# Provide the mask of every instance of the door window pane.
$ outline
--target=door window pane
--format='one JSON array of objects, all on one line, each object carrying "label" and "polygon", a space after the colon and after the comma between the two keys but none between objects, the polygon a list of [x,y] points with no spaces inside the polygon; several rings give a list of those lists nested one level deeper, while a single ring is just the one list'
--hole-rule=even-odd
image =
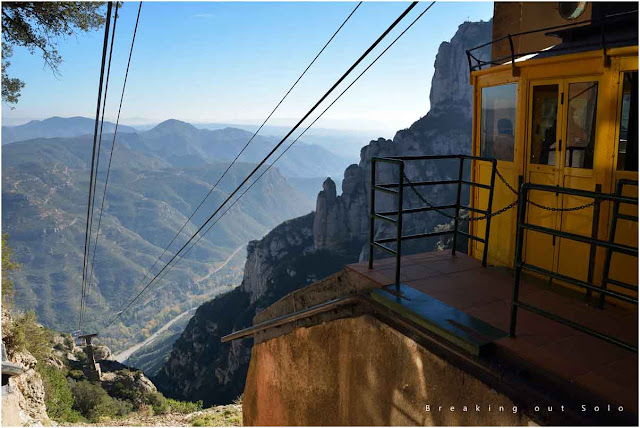
[{"label": "door window pane", "polygon": [[582,82],[569,84],[568,94],[567,127],[567,140],[565,150],[565,166],[569,167],[578,168],[592,169],[594,152],[596,127],[596,111],[598,86],[597,82]]},{"label": "door window pane", "polygon": [[483,88],[481,98],[482,102],[481,117],[481,153],[483,157],[490,157],[500,160],[512,162],[514,158],[515,112],[517,83]]},{"label": "door window pane", "polygon": [[618,155],[617,170],[638,171],[638,72],[624,72],[623,91],[622,100],[618,149]]},{"label": "door window pane", "polygon": [[533,91],[532,116],[530,163],[535,164],[555,165],[556,136],[557,132],[558,94],[559,88],[557,84],[552,85],[544,85],[534,86]]}]

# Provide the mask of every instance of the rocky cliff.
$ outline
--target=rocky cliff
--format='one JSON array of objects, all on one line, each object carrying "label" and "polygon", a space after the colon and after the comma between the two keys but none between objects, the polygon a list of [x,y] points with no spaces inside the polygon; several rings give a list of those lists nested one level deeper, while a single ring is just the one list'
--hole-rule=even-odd
[{"label": "rocky cliff", "polygon": [[[336,196],[335,184],[328,178],[318,196],[314,223],[314,241],[316,248],[328,247],[347,238],[368,242],[368,229],[369,197],[371,173],[371,158],[385,156],[470,153],[473,93],[473,88],[469,83],[469,71],[465,50],[491,39],[491,22],[467,22],[462,24],[450,42],[445,42],[440,45],[436,59],[430,94],[430,110],[427,115],[416,121],[410,128],[397,132],[392,140],[382,138],[372,141],[361,149],[360,163],[351,165],[346,169],[342,186],[342,195]],[[407,162],[406,174],[413,181],[453,178],[458,171],[456,162]],[[405,221],[405,232],[415,231],[415,233],[430,231],[445,219],[435,214],[426,216],[408,216]],[[441,186],[419,190],[432,203],[445,203],[454,197],[454,189]],[[378,182],[398,182],[397,168],[386,165],[379,165],[377,177]],[[394,209],[395,199],[390,195],[377,194],[376,209]],[[423,205],[410,191],[405,196],[405,208]],[[379,235],[391,233],[389,224],[378,224],[375,232]],[[478,55],[487,59],[491,54],[488,47]],[[433,248],[434,242],[421,243],[425,247]]]},{"label": "rocky cliff", "polygon": [[340,251],[315,250],[313,239],[313,213],[280,224],[261,240],[251,242],[248,246],[244,280],[238,288],[200,306],[180,337],[174,344],[169,359],[158,373],[152,379],[160,391],[168,396],[182,400],[203,400],[205,405],[229,403],[242,394],[251,352],[251,342],[247,340],[223,344],[220,340],[224,335],[251,325],[254,316],[286,294],[341,269],[344,264],[356,261],[360,244],[349,241],[336,246]]},{"label": "rocky cliff", "polygon": [[[180,399],[202,400],[207,404],[228,403],[243,392],[251,351],[251,340],[246,340],[225,344],[219,342],[222,336],[248,326],[256,314],[289,292],[321,279],[364,256],[363,249],[368,239],[371,156],[470,153],[472,88],[469,84],[469,73],[465,50],[491,38],[491,22],[466,23],[461,25],[452,40],[441,45],[435,61],[435,71],[430,94],[431,108],[428,114],[414,123],[410,128],[397,132],[393,140],[381,139],[372,141],[361,149],[360,162],[345,169],[340,196],[333,180],[328,177],[317,197],[316,212],[281,224],[261,240],[251,242],[248,247],[243,281],[240,287],[201,306],[174,346],[169,359],[153,381],[164,394]],[[457,165],[442,163],[412,163],[405,171],[412,181],[451,177],[459,171]],[[406,220],[405,232],[430,231],[445,220],[434,215]],[[444,203],[456,190],[439,188],[424,193],[433,203]],[[378,179],[386,182],[397,181],[393,169],[381,167],[378,171]],[[376,202],[376,209],[392,208],[393,200],[380,195]],[[414,195],[407,194],[405,207],[422,205]],[[392,233],[383,223],[377,226],[376,234]],[[435,242],[422,242],[415,249],[427,246],[434,247]],[[488,51],[481,54],[490,57]]]}]

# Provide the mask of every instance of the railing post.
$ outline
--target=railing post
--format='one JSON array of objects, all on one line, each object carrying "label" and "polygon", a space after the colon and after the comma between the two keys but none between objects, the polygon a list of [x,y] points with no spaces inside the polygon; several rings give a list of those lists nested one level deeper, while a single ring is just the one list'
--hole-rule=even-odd
[{"label": "railing post", "polygon": [[482,266],[485,267],[487,266],[487,262],[489,243],[490,231],[492,208],[492,203],[494,192],[495,178],[497,166],[497,160],[494,159],[492,163],[492,170],[490,182],[490,186],[488,199],[486,219],[485,238],[484,246],[483,251]]},{"label": "railing post", "polygon": [[459,156],[459,171],[457,189],[457,196],[455,212],[454,225],[453,243],[452,248],[452,254],[454,257],[456,253],[458,232],[459,221],[459,217],[461,194],[462,182],[463,178],[464,160],[463,154]]},{"label": "railing post", "polygon": [[397,199],[397,209],[398,213],[396,226],[397,230],[396,241],[396,262],[395,283],[396,291],[399,296],[400,290],[400,276],[401,260],[402,238],[403,201],[404,181],[404,161],[400,161],[399,166],[399,183]]},{"label": "railing post", "polygon": [[518,214],[516,230],[516,246],[514,260],[514,283],[510,322],[510,337],[515,337],[516,333],[517,312],[520,281],[522,266],[522,255],[524,236],[524,229],[521,225],[525,222],[526,214],[526,209],[528,192],[528,188],[522,184],[522,176],[520,176],[518,203]]},{"label": "railing post", "polygon": [[[608,239],[609,242],[614,243],[617,225],[617,218],[619,213],[620,203],[619,201],[614,201],[611,222]],[[601,285],[601,289],[606,289],[610,269],[611,259],[614,251],[610,248],[607,248]],[[619,180],[616,187],[616,193],[618,196],[622,196],[622,190],[625,183]],[[599,300],[599,308],[603,310],[605,298],[605,295],[601,293]]]},{"label": "railing post", "polygon": [[368,268],[373,269],[374,246],[375,222],[375,192],[376,166],[376,161],[375,157],[371,157],[371,178],[370,201],[370,231],[369,254],[369,261]]},{"label": "railing post", "polygon": [[[594,240],[598,238],[598,231],[600,211],[600,206],[601,200],[596,198],[594,201],[594,208],[592,218],[592,227],[591,236]],[[589,263],[588,270],[587,281],[589,284],[593,284],[593,280],[595,260],[597,255],[597,245],[592,243],[590,247]],[[589,302],[592,294],[592,290],[587,290],[585,298]],[[602,186],[600,184],[596,184],[595,189],[596,193],[601,193]]]},{"label": "railing post", "polygon": [[515,53],[513,39],[512,34],[508,34],[508,38],[510,46],[511,56],[511,60],[512,76],[514,77],[519,75],[519,71],[516,67],[515,60]]}]

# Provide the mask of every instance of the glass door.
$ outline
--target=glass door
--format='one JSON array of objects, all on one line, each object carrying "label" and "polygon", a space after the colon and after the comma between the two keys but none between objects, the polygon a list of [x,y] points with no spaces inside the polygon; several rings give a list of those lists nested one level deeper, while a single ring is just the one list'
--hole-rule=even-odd
[{"label": "glass door", "polygon": [[[529,113],[528,148],[525,180],[532,183],[595,191],[595,183],[593,171],[596,148],[598,90],[599,82],[597,78],[582,78],[551,81],[532,82],[529,93]],[[525,236],[524,257],[528,263],[578,279],[587,280],[590,245],[529,231]],[[583,235],[590,235],[592,226],[593,212],[592,207],[576,211],[552,211],[557,208],[569,208],[583,205],[592,201],[575,196],[531,191],[530,200],[548,209],[529,204],[527,208],[527,221],[532,224]]]},{"label": "glass door", "polygon": [[[531,183],[556,186],[559,181],[561,160],[562,110],[562,99],[563,81],[544,81],[531,83],[529,90],[529,125],[527,138],[528,144],[528,151],[526,155],[526,165],[525,180]],[[554,237],[527,230],[524,245],[524,259],[529,263],[550,270],[555,270],[556,264],[556,243]],[[559,225],[559,217],[556,212],[539,208],[529,203],[527,210],[527,223],[557,229]],[[560,204],[559,197],[553,193],[532,191],[529,196],[531,201],[546,207],[555,208]]]},{"label": "glass door", "polygon": [[[564,98],[563,102],[564,118],[562,140],[566,142],[561,149],[562,163],[558,184],[563,187],[592,191],[597,190],[594,178],[594,164],[596,143],[599,81],[596,77],[565,80],[563,86]],[[558,239],[557,272],[582,280],[588,280],[590,245],[562,238]],[[560,213],[561,230],[582,235],[590,235],[592,229],[593,207],[573,211],[564,211]],[[561,195],[559,201],[564,209],[586,205],[594,200],[570,195]]]}]

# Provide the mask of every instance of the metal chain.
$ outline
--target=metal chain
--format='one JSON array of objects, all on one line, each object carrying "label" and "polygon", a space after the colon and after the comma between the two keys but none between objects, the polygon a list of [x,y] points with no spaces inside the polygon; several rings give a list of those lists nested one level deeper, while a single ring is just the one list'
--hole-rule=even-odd
[{"label": "metal chain", "polygon": [[528,202],[532,205],[542,209],[545,210],[555,212],[569,212],[581,210],[592,206],[595,204],[595,201],[579,206],[568,208],[560,208],[548,207],[534,202],[530,200]]},{"label": "metal chain", "polygon": [[[501,214],[513,208],[518,204],[517,198],[515,201],[504,207],[490,214],[476,217],[466,217],[459,216],[458,219],[460,221],[467,221],[471,222],[484,220],[490,217],[493,217]],[[413,185],[410,179],[404,173],[404,178],[408,183],[413,192],[417,195],[420,200],[435,211],[444,216],[455,221],[456,217],[436,208],[435,206],[425,199],[423,195],[418,192]]]},{"label": "metal chain", "polygon": [[[490,214],[470,218],[468,217],[458,217],[458,221],[467,221],[471,222],[485,220],[491,217],[497,216],[506,212],[518,205],[519,200],[517,199],[511,203],[504,207]],[[545,206],[530,200],[527,201],[532,205],[547,211],[556,212],[570,212],[577,211],[588,208],[595,205],[595,201],[575,207],[567,208],[558,208]],[[415,188],[412,181],[404,173],[404,178],[410,186],[411,189],[418,198],[429,207],[440,214],[450,219],[454,220],[457,218],[437,208],[432,204],[419,192]],[[496,174],[498,177],[511,192],[517,196],[519,196],[519,192],[511,186],[498,170],[496,169]]]},{"label": "metal chain", "polygon": [[[579,206],[575,207],[567,208],[562,208],[548,207],[534,202],[529,199],[528,201],[531,205],[535,206],[544,210],[555,212],[569,212],[576,211],[588,208],[594,205],[595,201]],[[506,180],[496,168],[496,174],[499,178],[506,186],[510,191],[516,195],[518,195],[518,193]]]},{"label": "metal chain", "polygon": [[455,219],[456,217],[445,212],[435,207],[435,206],[425,199],[423,195],[418,192],[415,188],[412,181],[407,177],[406,173],[403,173],[404,177],[404,179],[411,185],[409,186],[416,196],[424,203],[430,208],[431,208],[435,211],[444,216],[451,219]]},{"label": "metal chain", "polygon": [[468,221],[478,221],[487,219],[488,217],[492,217],[497,216],[513,208],[518,205],[519,200],[517,198],[516,200],[504,207],[494,212],[489,215],[485,215],[468,219]]},{"label": "metal chain", "polygon": [[499,178],[505,185],[509,190],[517,196],[519,196],[519,192],[510,185],[507,181],[502,175],[497,168],[495,170],[496,174]]}]

